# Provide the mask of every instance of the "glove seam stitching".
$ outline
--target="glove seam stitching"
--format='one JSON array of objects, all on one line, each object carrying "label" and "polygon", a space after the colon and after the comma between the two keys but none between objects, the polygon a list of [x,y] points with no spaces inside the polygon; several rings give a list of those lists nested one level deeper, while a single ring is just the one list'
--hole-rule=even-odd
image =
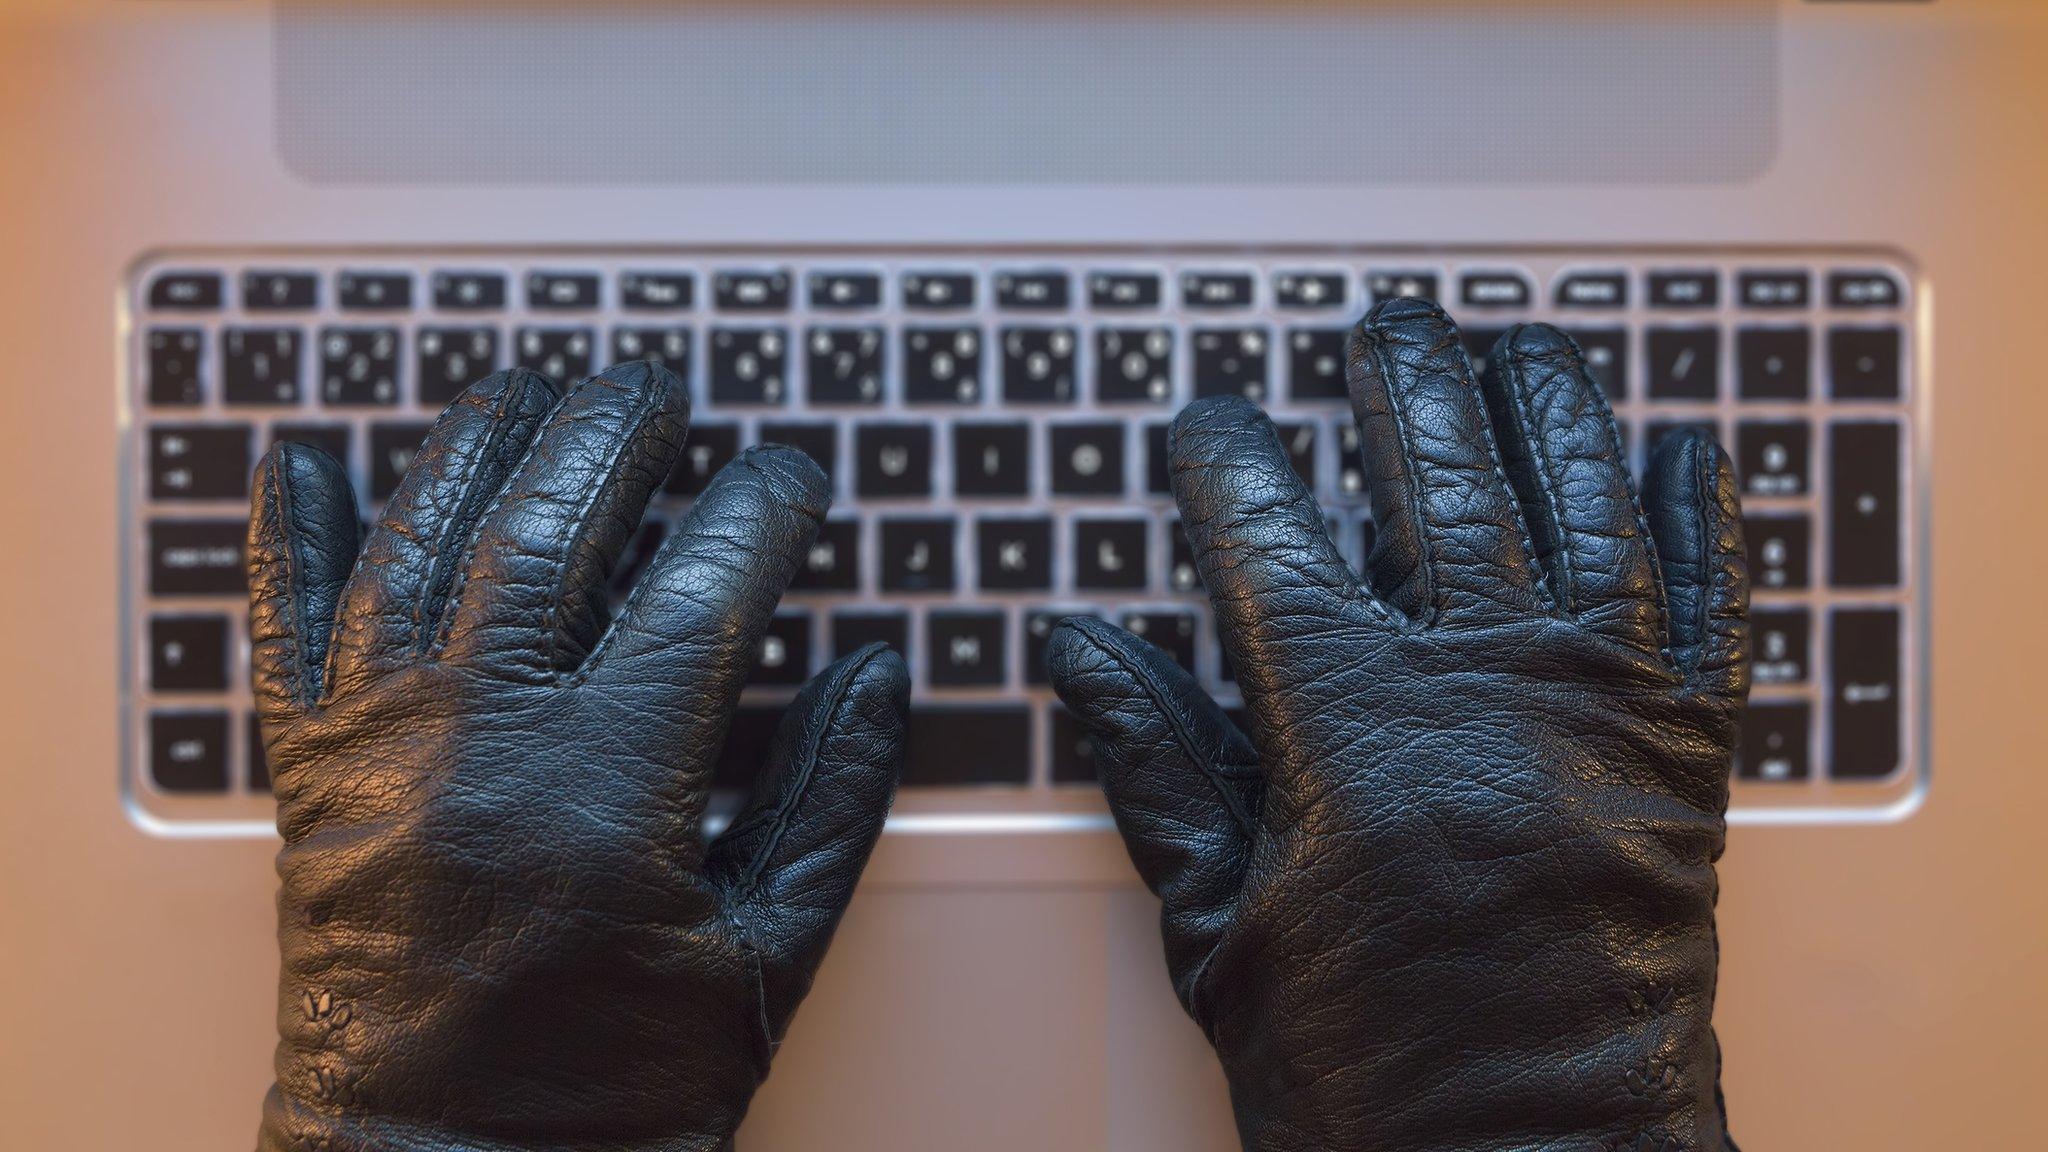
[{"label": "glove seam stitching", "polygon": [[[1404,481],[1402,489],[1416,533],[1421,554],[1417,574],[1423,587],[1423,599],[1428,608],[1428,618],[1418,622],[1425,626],[1433,625],[1443,610],[1434,573],[1436,544],[1428,518],[1423,515],[1422,499],[1414,470],[1406,450],[1398,450],[1393,453],[1399,463]],[[1368,339],[1375,371],[1387,400],[1387,419],[1393,425],[1397,444],[1405,445],[1407,441],[1407,424],[1400,401],[1396,399],[1389,351],[1378,330],[1362,325],[1357,331]],[[1361,443],[1367,437],[1360,428]]]},{"label": "glove seam stitching", "polygon": [[851,698],[859,676],[887,648],[873,645],[867,654],[843,672],[837,683],[832,686],[827,706],[820,710],[826,718],[806,744],[801,771],[796,786],[785,790],[784,798],[776,805],[765,842],[750,861],[740,883],[732,891],[732,899],[742,900],[751,895],[765,871],[768,858],[773,855],[788,827],[791,815],[807,793],[814,779],[821,747],[829,733],[837,729],[837,716]]},{"label": "glove seam stitching", "polygon": [[570,548],[566,561],[558,566],[542,618],[542,631],[544,638],[542,668],[552,670],[558,681],[566,674],[559,664],[562,637],[561,615],[569,577],[573,568],[575,547],[592,513],[618,485],[620,480],[620,461],[630,452],[655,412],[656,389],[646,388],[641,391],[624,432],[616,437],[604,464],[604,478],[579,507],[574,518],[564,521],[565,532],[561,540]]},{"label": "glove seam stitching", "polygon": [[292,624],[294,704],[302,705],[319,697],[319,682],[313,678],[307,635],[309,624],[305,611],[303,582],[299,571],[301,551],[289,468],[283,466],[284,458],[294,450],[287,448],[271,461],[275,483],[271,487],[272,514],[281,528],[286,550],[286,596]]},{"label": "glove seam stitching", "polygon": [[433,557],[414,612],[413,633],[406,646],[417,652],[425,652],[438,630],[441,613],[449,606],[447,589],[458,578],[455,563],[459,556],[450,554],[446,544],[471,532],[480,520],[484,501],[478,469],[499,457],[509,436],[508,423],[515,405],[524,402],[528,389],[524,377],[519,377],[505,390],[491,416],[493,426],[472,463],[454,516],[444,519],[434,542]]},{"label": "glove seam stitching", "polygon": [[1562,570],[1555,573],[1542,571],[1543,581],[1549,588],[1556,610],[1568,616],[1576,613],[1576,604],[1572,592],[1573,559],[1570,550],[1564,543],[1564,522],[1559,493],[1562,482],[1546,444],[1531,425],[1531,408],[1537,401],[1536,390],[1530,380],[1526,362],[1522,356],[1512,356],[1503,366],[1517,397],[1524,402],[1514,405],[1515,429],[1523,441],[1521,448],[1529,453],[1546,482],[1544,493],[1544,509],[1550,520],[1550,529],[1556,542],[1553,555]]},{"label": "glove seam stitching", "polygon": [[[475,558],[481,541],[481,533],[472,532],[464,547],[456,572],[454,587],[443,608],[432,641],[423,651],[426,655],[436,655],[443,651],[452,637],[455,621],[460,615],[473,574]],[[528,442],[489,503],[477,516],[477,525],[488,522],[504,504],[509,495],[511,479],[517,476],[536,452],[567,400],[566,394],[550,411],[547,419]]]},{"label": "glove seam stitching", "polygon": [[1200,751],[1186,731],[1177,710],[1163,698],[1147,674],[1091,630],[1097,625],[1091,618],[1079,617],[1071,622],[1091,643],[1137,683],[1166,722],[1182,752],[1196,764],[1231,814],[1241,833],[1249,840],[1255,835],[1253,826],[1237,797],[1220,783],[1223,775],[1217,768],[1215,758]]}]

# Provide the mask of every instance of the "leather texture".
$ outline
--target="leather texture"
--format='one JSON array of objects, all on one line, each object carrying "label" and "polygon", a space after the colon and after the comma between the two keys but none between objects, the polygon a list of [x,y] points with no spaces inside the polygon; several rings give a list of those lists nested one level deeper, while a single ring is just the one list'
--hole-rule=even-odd
[{"label": "leather texture", "polygon": [[611,619],[605,587],[614,564],[685,440],[685,386],[658,365],[619,365],[559,396],[544,376],[513,370],[476,383],[444,413],[360,549],[356,504],[341,466],[311,447],[281,444],[260,465],[249,539],[254,686],[278,802],[281,966],[274,1087],[266,1099],[258,1143],[265,1152],[664,1152],[725,1147],[815,971],[887,814],[900,761],[908,683],[900,658],[876,646],[841,660],[808,685],[786,713],[751,802],[708,846],[699,829],[713,768],[762,631],[825,513],[830,488],[818,466],[790,448],[752,448],[714,478]]},{"label": "leather texture", "polygon": [[1054,633],[1048,660],[1057,691],[1090,732],[1103,784],[1138,871],[1161,900],[1167,960],[1178,994],[1224,1064],[1244,1146],[1274,1152],[1722,1151],[1728,1144],[1712,1018],[1717,964],[1714,912],[1732,750],[1747,689],[1747,581],[1732,468],[1709,436],[1683,432],[1658,446],[1638,498],[1608,405],[1571,339],[1542,324],[1508,331],[1476,381],[1453,322],[1434,303],[1406,298],[1377,305],[1352,335],[1347,365],[1378,536],[1363,580],[1331,545],[1324,519],[1261,411],[1239,398],[1201,400],[1178,416],[1169,439],[1175,497],[1245,703],[1245,731],[1159,650],[1095,618],[1074,618]]}]

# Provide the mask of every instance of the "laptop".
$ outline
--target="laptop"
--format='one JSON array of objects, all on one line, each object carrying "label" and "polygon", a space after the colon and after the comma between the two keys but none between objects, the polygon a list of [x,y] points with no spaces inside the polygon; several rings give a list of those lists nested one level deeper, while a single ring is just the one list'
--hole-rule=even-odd
[{"label": "laptop", "polygon": [[691,440],[619,574],[623,587],[712,471],[749,442],[797,444],[830,471],[837,503],[763,646],[717,777],[728,798],[744,790],[781,702],[836,654],[882,638],[905,652],[915,681],[911,752],[897,809],[837,940],[738,1138],[741,1149],[1234,1149],[1222,1074],[1167,983],[1155,916],[1106,815],[1085,743],[1046,687],[1039,657],[1052,620],[1095,612],[1143,634],[1236,701],[1162,476],[1165,423],[1191,398],[1235,391],[1268,407],[1348,555],[1373,542],[1340,365],[1345,330],[1376,298],[1426,293],[1453,309],[1478,359],[1505,325],[1539,317],[1576,334],[1613,399],[1634,460],[1674,426],[1712,427],[1738,461],[1755,586],[1756,687],[1738,758],[1723,876],[1720,1026],[1734,1133],[1752,1148],[2020,1147],[2036,1137],[2019,1106],[2048,1064],[2028,1041],[2048,1023],[2048,915],[2036,849],[2048,720],[2029,692],[2044,634],[2036,584],[2048,561],[2032,500],[2048,473],[2031,435],[2048,410],[2018,350],[2039,320],[2048,14],[2026,3],[1822,0],[1196,3],[338,4],[315,0],[16,5],[3,20],[5,420],[8,796],[0,806],[0,1109],[12,1148],[215,1150],[249,1143],[270,1069],[274,968],[269,782],[247,699],[240,548],[251,464],[276,439],[316,443],[346,463],[369,507],[390,493],[433,415],[469,380],[517,364],[571,380],[618,359],[662,359],[692,388]]}]

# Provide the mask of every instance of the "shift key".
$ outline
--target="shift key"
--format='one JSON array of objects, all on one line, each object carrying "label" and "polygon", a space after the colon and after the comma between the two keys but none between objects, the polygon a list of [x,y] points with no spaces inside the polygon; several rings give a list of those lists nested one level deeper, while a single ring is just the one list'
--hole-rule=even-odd
[{"label": "shift key", "polygon": [[1901,749],[1901,614],[1895,608],[1844,608],[1831,613],[1830,668],[1832,688],[1829,704],[1830,773],[1836,779],[1875,779],[1891,775],[1899,765]]}]

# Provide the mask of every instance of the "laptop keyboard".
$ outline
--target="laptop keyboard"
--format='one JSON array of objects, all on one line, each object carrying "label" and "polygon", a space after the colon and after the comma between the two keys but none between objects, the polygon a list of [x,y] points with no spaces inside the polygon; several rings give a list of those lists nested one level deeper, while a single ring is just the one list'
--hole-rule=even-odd
[{"label": "laptop keyboard", "polygon": [[1920,793],[1926,685],[1922,477],[1915,472],[1925,394],[1912,275],[1882,253],[1335,250],[700,251],[167,254],[137,268],[125,301],[123,797],[146,827],[178,834],[250,834],[268,827],[267,778],[246,689],[243,535],[251,467],[273,440],[311,442],[344,461],[369,506],[392,493],[436,412],[476,377],[516,364],[571,382],[619,359],[659,359],[690,383],[694,415],[687,449],[616,574],[628,586],[692,496],[746,444],[772,440],[801,447],[832,475],[836,505],[765,640],[717,779],[742,788],[794,688],[836,656],[881,639],[906,654],[916,686],[903,822],[982,816],[1100,820],[1086,744],[1045,685],[1042,647],[1060,616],[1094,612],[1158,643],[1231,705],[1236,698],[1166,486],[1165,429],[1179,406],[1196,397],[1238,392],[1267,406],[1346,554],[1361,562],[1373,539],[1341,365],[1347,328],[1375,298],[1410,293],[1442,298],[1460,320],[1475,364],[1510,323],[1545,318],[1574,333],[1614,402],[1633,460],[1674,427],[1710,426],[1737,458],[1755,586],[1755,691],[1739,757],[1733,818],[1763,821],[1874,819],[1904,813]]}]

